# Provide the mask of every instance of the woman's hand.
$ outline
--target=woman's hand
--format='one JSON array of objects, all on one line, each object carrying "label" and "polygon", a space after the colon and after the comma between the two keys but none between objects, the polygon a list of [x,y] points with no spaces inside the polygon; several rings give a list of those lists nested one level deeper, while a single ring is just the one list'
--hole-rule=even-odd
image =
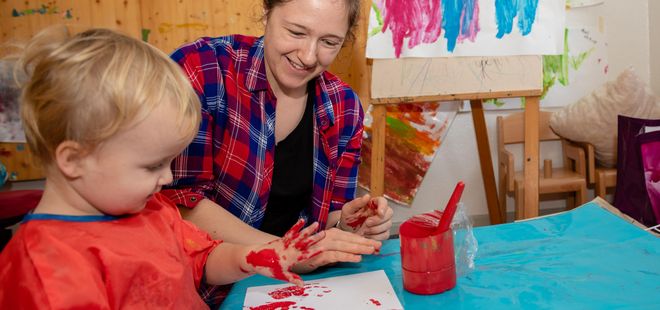
[{"label": "woman's hand", "polygon": [[257,246],[248,253],[241,268],[246,273],[251,273],[255,272],[269,277],[293,283],[298,286],[302,286],[303,282],[300,276],[292,272],[293,265],[300,262],[312,260],[323,253],[323,247],[316,246],[320,241],[325,239],[326,234],[324,231],[314,234],[318,227],[318,223],[314,223],[306,228],[301,230],[305,221],[301,219],[281,238],[272,241],[264,245]]},{"label": "woman's hand", "polygon": [[381,242],[363,237],[353,233],[340,230],[336,228],[331,228],[324,231],[325,237],[309,249],[310,252],[320,252],[320,254],[314,256],[307,260],[296,265],[293,269],[296,273],[306,273],[312,271],[321,266],[341,262],[361,262],[361,255],[370,255],[379,252],[382,244]]},{"label": "woman's hand", "polygon": [[385,240],[389,238],[392,222],[393,210],[389,207],[386,199],[382,197],[371,198],[368,194],[358,198],[354,199],[343,206],[339,223],[339,229],[358,234],[370,239],[379,240]]}]

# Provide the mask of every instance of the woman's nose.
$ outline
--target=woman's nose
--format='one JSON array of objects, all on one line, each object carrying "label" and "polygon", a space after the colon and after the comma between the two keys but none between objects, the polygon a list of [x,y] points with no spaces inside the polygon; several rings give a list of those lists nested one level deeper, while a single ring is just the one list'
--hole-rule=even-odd
[{"label": "woman's nose", "polygon": [[301,47],[299,51],[298,56],[303,65],[307,68],[315,66],[317,62],[317,43],[313,40],[307,40]]}]

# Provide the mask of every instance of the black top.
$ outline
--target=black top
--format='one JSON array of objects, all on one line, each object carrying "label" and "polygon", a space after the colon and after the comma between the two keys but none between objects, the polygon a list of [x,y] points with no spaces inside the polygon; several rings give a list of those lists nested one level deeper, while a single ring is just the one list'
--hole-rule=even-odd
[{"label": "black top", "polygon": [[276,144],[274,159],[274,167],[271,190],[260,230],[278,236],[283,236],[297,221],[302,210],[310,205],[311,201],[313,174],[313,127],[314,83],[310,82],[308,86],[308,96],[303,117],[295,129],[283,140]]}]

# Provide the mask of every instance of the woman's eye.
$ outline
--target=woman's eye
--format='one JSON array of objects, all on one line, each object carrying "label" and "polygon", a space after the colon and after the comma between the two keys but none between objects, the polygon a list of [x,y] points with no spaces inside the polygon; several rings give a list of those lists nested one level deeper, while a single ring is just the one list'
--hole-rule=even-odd
[{"label": "woman's eye", "polygon": [[324,44],[328,45],[326,46],[334,47],[338,46],[340,43],[335,41],[329,40],[323,40]]},{"label": "woman's eye", "polygon": [[289,30],[290,33],[294,36],[302,36],[303,34],[302,32],[292,31],[294,30]]}]

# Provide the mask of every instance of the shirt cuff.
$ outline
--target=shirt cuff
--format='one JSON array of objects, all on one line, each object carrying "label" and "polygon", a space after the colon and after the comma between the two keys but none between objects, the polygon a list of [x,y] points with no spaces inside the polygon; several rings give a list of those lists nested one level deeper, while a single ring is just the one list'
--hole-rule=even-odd
[{"label": "shirt cuff", "polygon": [[340,210],[342,210],[343,207],[346,202],[340,201],[332,200],[330,204],[329,212]]},{"label": "shirt cuff", "polygon": [[164,195],[177,205],[177,206],[191,209],[196,207],[199,202],[206,198],[201,194],[192,192],[190,189],[167,189],[165,190],[161,190],[161,193]]}]

